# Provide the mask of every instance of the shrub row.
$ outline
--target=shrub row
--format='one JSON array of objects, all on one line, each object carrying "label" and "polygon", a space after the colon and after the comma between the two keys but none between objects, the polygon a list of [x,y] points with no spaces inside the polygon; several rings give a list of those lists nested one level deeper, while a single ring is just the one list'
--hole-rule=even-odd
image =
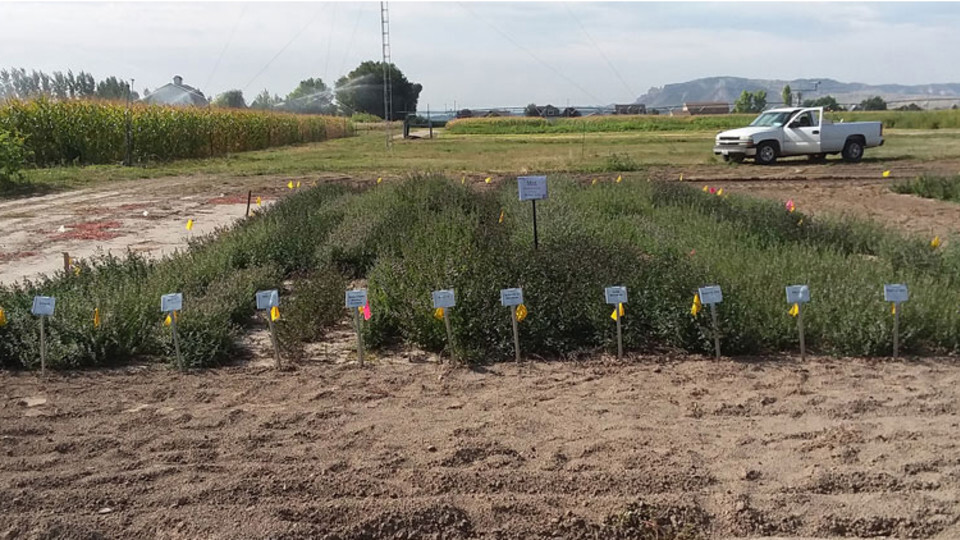
[{"label": "shrub row", "polygon": [[[132,138],[132,158],[138,162],[187,158],[203,158],[297,143],[314,142],[347,136],[353,132],[352,123],[346,118],[211,108],[188,108],[136,104],[130,107]],[[123,103],[78,100],[56,101],[44,98],[31,101],[9,101],[0,106],[0,132],[14,132],[24,137],[34,166],[47,166],[67,164],[109,164],[123,161],[126,150],[127,105]]]}]

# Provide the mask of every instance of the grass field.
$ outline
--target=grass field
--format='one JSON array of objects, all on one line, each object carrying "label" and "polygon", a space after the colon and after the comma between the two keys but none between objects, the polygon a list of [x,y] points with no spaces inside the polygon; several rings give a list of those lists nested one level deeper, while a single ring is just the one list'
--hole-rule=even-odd
[{"label": "grass field", "polygon": [[[185,160],[127,168],[118,166],[60,167],[24,171],[28,184],[32,190],[65,189],[118,180],[185,175],[217,175],[250,176],[275,174],[294,175],[325,171],[373,175],[400,175],[428,171],[450,174],[513,174],[528,171],[557,172],[615,172],[641,170],[647,166],[700,166],[731,167],[712,155],[713,132],[646,133],[641,132],[534,135],[458,135],[442,132],[433,140],[396,141],[390,152],[385,149],[383,133],[362,131],[358,136],[324,142],[234,154],[221,158]],[[865,162],[960,160],[960,130],[886,130],[886,146],[866,151]],[[740,166],[755,167],[749,163]]]},{"label": "grass field", "polygon": [[890,189],[896,193],[907,194],[914,194],[922,197],[947,201],[960,202],[960,174],[952,177],[945,177],[925,175],[916,178],[898,181],[890,185]]}]

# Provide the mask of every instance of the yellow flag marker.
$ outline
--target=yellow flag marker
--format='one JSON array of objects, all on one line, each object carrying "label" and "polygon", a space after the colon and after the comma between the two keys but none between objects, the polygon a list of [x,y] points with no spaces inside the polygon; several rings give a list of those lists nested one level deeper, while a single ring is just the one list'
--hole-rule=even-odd
[{"label": "yellow flag marker", "polygon": [[797,225],[798,227],[802,225],[803,221],[803,218],[802,218],[798,221]]},{"label": "yellow flag marker", "polygon": [[461,180],[461,184],[464,185],[465,185],[465,176],[462,176]]},{"label": "yellow flag marker", "polygon": [[616,178],[616,183],[621,183],[622,181],[622,175],[618,175],[617,180]]},{"label": "yellow flag marker", "polygon": [[702,189],[702,191],[706,193],[707,192],[709,191],[709,187],[706,185],[704,185]]},{"label": "yellow flag marker", "polygon": [[101,322],[99,309],[98,307],[94,309],[93,322],[94,328],[99,328],[101,324]]},{"label": "yellow flag marker", "polygon": [[799,304],[795,302],[789,310],[787,313],[793,317],[797,317],[799,313]]},{"label": "yellow flag marker", "polygon": [[438,320],[443,320],[444,316],[444,308],[440,307],[439,307],[434,310],[434,312],[433,316]]},{"label": "yellow flag marker", "polygon": [[679,176],[679,181],[682,182],[683,180],[683,175],[681,172]]},{"label": "yellow flag marker", "polygon": [[894,301],[894,303],[891,303],[891,313],[892,315],[896,315],[897,311],[897,305]]},{"label": "yellow flag marker", "polygon": [[717,196],[723,196],[723,188],[719,188],[716,193]]},{"label": "yellow flag marker", "polygon": [[694,295],[693,303],[690,310],[691,315],[695,317],[700,312],[702,308],[702,304],[699,297],[698,293]]},{"label": "yellow flag marker", "polygon": [[618,307],[614,309],[611,315],[611,319],[616,320],[614,321],[618,320],[618,317],[622,317],[625,313],[624,308],[622,303],[618,303]]},{"label": "yellow flag marker", "polygon": [[280,314],[279,310],[277,306],[273,306],[270,311],[270,319],[271,321],[275,321],[279,320],[280,316]]},{"label": "yellow flag marker", "polygon": [[262,206],[262,200],[260,196],[258,196],[256,201],[257,207]]},{"label": "yellow flag marker", "polygon": [[491,177],[486,177],[484,181],[488,184],[491,183],[492,179]]},{"label": "yellow flag marker", "polygon": [[591,184],[592,185],[596,185],[598,181],[597,178],[593,178]]},{"label": "yellow flag marker", "polygon": [[934,249],[938,248],[941,244],[940,236],[936,236],[931,240],[930,245],[932,249]]},{"label": "yellow flag marker", "polygon": [[889,170],[884,170],[882,174],[883,177],[886,178],[890,177],[891,173],[891,171]]},{"label": "yellow flag marker", "polygon": [[524,304],[520,304],[516,309],[516,318],[518,322],[522,321],[528,316],[528,311]]},{"label": "yellow flag marker", "polygon": [[297,181],[296,186],[296,188],[300,188],[301,186],[301,182],[299,181]]},{"label": "yellow flag marker", "polygon": [[2,307],[0,307],[0,327],[7,325],[7,321],[5,313]]},{"label": "yellow flag marker", "polygon": [[501,210],[498,221],[498,223],[503,223],[504,219],[504,210]]},{"label": "yellow flag marker", "polygon": [[289,181],[287,185],[288,189],[294,189],[294,185],[292,180],[290,181]]},{"label": "yellow flag marker", "polygon": [[376,182],[377,184],[381,184],[382,182],[382,177],[378,177],[377,181]]},{"label": "yellow flag marker", "polygon": [[170,326],[174,320],[177,320],[177,312],[173,310],[172,314],[172,318],[171,319],[171,314],[167,314],[167,315],[164,321],[164,325],[166,326]]},{"label": "yellow flag marker", "polygon": [[185,228],[189,231],[192,230],[194,224],[194,220],[193,219],[189,219],[186,224]]},{"label": "yellow flag marker", "polygon": [[78,266],[74,266],[73,269],[75,275],[78,276],[79,276],[81,272],[81,268]]}]

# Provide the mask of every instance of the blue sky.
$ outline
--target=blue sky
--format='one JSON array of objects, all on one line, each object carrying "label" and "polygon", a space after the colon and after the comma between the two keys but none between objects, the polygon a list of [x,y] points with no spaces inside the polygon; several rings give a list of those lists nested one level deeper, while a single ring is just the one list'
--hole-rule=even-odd
[{"label": "blue sky", "polygon": [[[420,108],[504,106],[551,102],[557,105],[629,102],[652,87],[702,77],[725,75],[761,78],[831,78],[848,82],[921,84],[959,81],[960,3],[592,3],[562,2],[431,3],[394,1],[390,3],[393,59],[409,78],[424,85]],[[52,70],[87,70],[99,77],[114,75],[136,79],[135,88],[157,88],[177,74],[209,95],[233,88],[242,88],[248,100],[264,88],[284,96],[303,78],[318,76],[331,83],[363,60],[380,58],[379,2],[337,3],[4,3],[0,4],[0,65]]]}]

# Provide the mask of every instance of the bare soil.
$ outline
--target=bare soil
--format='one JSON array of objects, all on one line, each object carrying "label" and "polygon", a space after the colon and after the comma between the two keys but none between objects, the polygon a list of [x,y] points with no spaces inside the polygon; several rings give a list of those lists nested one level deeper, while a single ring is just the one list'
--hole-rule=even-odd
[{"label": "bare soil", "polygon": [[960,370],[951,360],[881,361],[816,359],[803,364],[783,358],[731,362],[693,359],[636,358],[623,362],[501,364],[474,370],[444,368],[428,357],[383,359],[363,368],[347,362],[345,350],[329,362],[307,361],[286,372],[249,365],[184,374],[158,367],[48,375],[0,373],[0,538],[665,538],[671,529],[707,537],[752,538],[851,537],[960,538],[960,454],[956,442]]}]

